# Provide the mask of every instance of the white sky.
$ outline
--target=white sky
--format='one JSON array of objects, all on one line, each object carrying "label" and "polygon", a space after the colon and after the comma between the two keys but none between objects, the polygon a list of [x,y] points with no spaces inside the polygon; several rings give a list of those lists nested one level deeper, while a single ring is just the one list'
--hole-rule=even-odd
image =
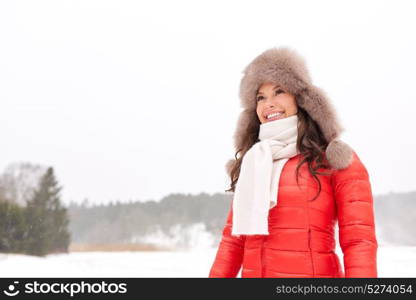
[{"label": "white sky", "polygon": [[229,184],[224,168],[225,162],[234,155],[232,137],[240,109],[238,87],[243,68],[256,56],[269,47],[290,46],[306,58],[314,83],[325,90],[332,100],[346,130],[341,138],[352,146],[368,169],[374,194],[415,190],[414,174],[416,146],[414,139],[415,114],[416,24],[412,1],[190,1],[63,1],[0,1],[0,131],[3,142],[1,149],[0,171],[12,162],[25,161],[53,166],[62,185],[64,201],[81,201],[85,198],[97,203],[108,203],[111,199],[120,201],[158,199],[172,192],[196,193],[203,192],[222,192]]}]

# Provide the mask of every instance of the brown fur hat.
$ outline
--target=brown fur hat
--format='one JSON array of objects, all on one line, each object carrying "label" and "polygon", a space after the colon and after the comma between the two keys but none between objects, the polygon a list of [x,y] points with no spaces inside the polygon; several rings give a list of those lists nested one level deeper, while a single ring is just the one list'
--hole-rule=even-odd
[{"label": "brown fur hat", "polygon": [[[259,129],[258,125],[259,121],[256,111],[257,104],[255,99],[258,88],[265,82],[269,82],[280,85],[290,93],[294,95],[298,106],[304,109],[319,126],[324,136],[329,143],[325,152],[328,162],[333,169],[342,169],[347,167],[352,161],[353,150],[345,143],[337,138],[344,129],[340,124],[335,111],[326,94],[323,90],[313,85],[311,78],[304,59],[295,51],[286,47],[268,49],[256,57],[243,71],[244,75],[241,80],[239,95],[243,110],[240,115],[237,123],[237,127],[234,136],[234,142],[236,150],[242,148],[244,142],[248,137],[259,133],[249,132]],[[230,173],[230,169],[232,165],[232,161],[228,161],[226,165],[227,172]]]}]

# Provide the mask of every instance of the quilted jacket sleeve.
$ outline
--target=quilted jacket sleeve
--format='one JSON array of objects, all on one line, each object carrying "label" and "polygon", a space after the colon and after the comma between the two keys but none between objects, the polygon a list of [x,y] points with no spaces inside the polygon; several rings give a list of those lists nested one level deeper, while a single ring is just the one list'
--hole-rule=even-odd
[{"label": "quilted jacket sleeve", "polygon": [[345,273],[345,277],[377,277],[377,250],[378,246],[376,238],[372,191],[367,170],[354,151],[352,163],[347,168],[335,171],[332,176],[332,181],[337,208],[339,231],[339,238],[340,246],[343,252],[343,257]]},{"label": "quilted jacket sleeve", "polygon": [[236,237],[231,235],[232,221],[232,204],[231,204],[225,226],[224,226],[222,234],[222,238],[219,245],[215,259],[212,266],[209,274],[209,278],[232,278],[236,277],[241,267],[244,252],[244,248],[245,236]]}]

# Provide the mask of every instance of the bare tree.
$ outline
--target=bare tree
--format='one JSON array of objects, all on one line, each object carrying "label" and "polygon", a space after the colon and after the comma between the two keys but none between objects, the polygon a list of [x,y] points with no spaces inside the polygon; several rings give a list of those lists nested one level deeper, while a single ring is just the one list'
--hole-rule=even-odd
[{"label": "bare tree", "polygon": [[41,177],[45,172],[47,168],[38,164],[34,164],[26,162],[16,162],[8,165],[0,176],[0,199],[2,199],[22,206],[26,206],[27,201],[30,200],[33,195],[34,190],[37,186]]}]

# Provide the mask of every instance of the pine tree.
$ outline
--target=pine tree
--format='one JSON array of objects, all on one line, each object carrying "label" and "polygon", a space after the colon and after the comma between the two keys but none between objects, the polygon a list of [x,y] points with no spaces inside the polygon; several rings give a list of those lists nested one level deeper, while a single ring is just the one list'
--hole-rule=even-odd
[{"label": "pine tree", "polygon": [[26,252],[29,254],[43,256],[49,253],[60,252],[67,252],[70,240],[70,235],[67,228],[69,221],[66,209],[61,205],[60,196],[61,187],[59,187],[52,167],[49,167],[44,175],[41,177],[38,188],[36,189],[32,199],[27,203],[26,218],[29,226]]}]

